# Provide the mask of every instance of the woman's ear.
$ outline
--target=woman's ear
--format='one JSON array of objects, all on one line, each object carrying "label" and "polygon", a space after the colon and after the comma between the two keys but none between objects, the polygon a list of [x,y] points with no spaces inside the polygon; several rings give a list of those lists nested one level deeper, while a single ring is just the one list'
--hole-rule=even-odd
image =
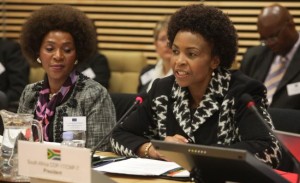
[{"label": "woman's ear", "polygon": [[219,66],[220,62],[220,60],[218,56],[214,56],[211,62],[211,67],[213,70],[217,68]]}]

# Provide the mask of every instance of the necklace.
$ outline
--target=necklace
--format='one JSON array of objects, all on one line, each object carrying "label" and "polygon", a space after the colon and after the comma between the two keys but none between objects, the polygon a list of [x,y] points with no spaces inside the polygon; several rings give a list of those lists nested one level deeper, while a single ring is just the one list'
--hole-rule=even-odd
[{"label": "necklace", "polygon": [[49,96],[49,101],[56,95],[58,94],[56,93],[50,93]]}]

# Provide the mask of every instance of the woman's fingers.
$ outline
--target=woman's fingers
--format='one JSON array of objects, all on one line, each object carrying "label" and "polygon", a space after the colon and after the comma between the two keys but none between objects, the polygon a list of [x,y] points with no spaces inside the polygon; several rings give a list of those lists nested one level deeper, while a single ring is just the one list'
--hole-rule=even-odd
[{"label": "woman's fingers", "polygon": [[177,135],[171,136],[167,136],[165,139],[165,141],[169,142],[180,143],[188,143],[188,139],[187,139],[181,135],[175,134]]}]

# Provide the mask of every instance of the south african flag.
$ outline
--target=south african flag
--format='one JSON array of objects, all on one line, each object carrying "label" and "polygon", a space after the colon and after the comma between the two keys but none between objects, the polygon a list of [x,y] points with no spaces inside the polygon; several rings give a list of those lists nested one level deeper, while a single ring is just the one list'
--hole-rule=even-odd
[{"label": "south african flag", "polygon": [[47,151],[47,155],[48,159],[54,160],[58,160],[59,162],[61,159],[61,150],[57,149],[48,149]]}]

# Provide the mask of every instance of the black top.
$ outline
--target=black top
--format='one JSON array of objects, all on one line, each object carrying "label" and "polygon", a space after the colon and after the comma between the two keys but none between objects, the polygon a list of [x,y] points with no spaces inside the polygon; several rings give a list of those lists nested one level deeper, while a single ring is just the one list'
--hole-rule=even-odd
[{"label": "black top", "polygon": [[[189,101],[179,97],[183,94],[177,91],[187,90],[184,88],[176,87],[174,75],[154,81],[153,85],[142,105],[125,120],[122,126],[115,129],[112,138],[112,146],[114,151],[119,154],[127,156],[136,156],[136,152],[139,146],[153,139],[163,140],[167,136],[171,136],[179,134],[189,139],[193,138],[193,143],[205,145],[222,146],[247,150],[266,163],[274,167],[278,165],[280,157],[280,152],[278,142],[274,137],[270,135],[263,123],[240,101],[240,96],[244,93],[248,93],[253,97],[260,112],[272,128],[272,122],[266,110],[266,88],[259,82],[251,79],[244,75],[239,71],[230,74],[226,78],[231,77],[228,84],[220,82],[211,83],[211,87],[205,95],[207,100],[202,100],[202,106],[198,107],[196,113],[190,113],[190,109],[183,104]],[[227,87],[229,90],[220,91]]]},{"label": "black top", "polygon": [[91,78],[98,82],[103,86],[106,88],[108,88],[109,87],[110,71],[107,58],[102,54],[98,52],[91,58],[90,59],[89,58],[87,62],[80,65],[76,68],[79,72],[82,72],[86,70],[87,69],[91,69],[94,74],[95,74],[95,78]]},{"label": "black top", "polygon": [[[20,46],[18,43],[11,40],[5,40],[1,39],[0,42],[0,91],[1,91],[6,94],[9,103],[16,102],[18,102],[22,92],[25,87],[29,82],[29,65],[23,56],[21,51]],[[0,103],[3,101],[1,99]]]},{"label": "black top", "polygon": [[143,68],[140,74],[139,79],[139,84],[137,89],[137,93],[139,93],[146,92],[149,85],[152,79],[152,78],[150,79],[149,77],[149,81],[145,82],[147,83],[142,83],[141,77],[149,71],[153,70],[155,67],[155,65],[147,65],[147,66]]}]

